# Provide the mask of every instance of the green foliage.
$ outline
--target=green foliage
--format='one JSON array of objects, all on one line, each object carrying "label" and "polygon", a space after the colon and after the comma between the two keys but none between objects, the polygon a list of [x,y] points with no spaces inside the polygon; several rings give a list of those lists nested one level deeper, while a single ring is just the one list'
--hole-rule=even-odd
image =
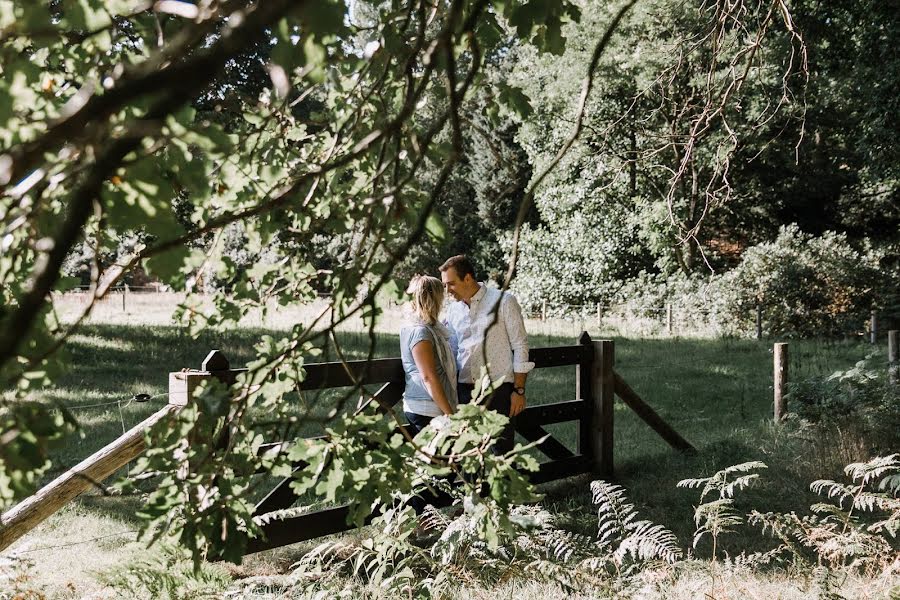
[{"label": "green foliage", "polygon": [[[402,434],[394,430],[395,423],[378,414],[360,414],[342,418],[335,427],[327,429],[325,439],[300,441],[290,452],[289,459],[308,464],[292,486],[300,494],[310,490],[328,502],[349,502],[348,522],[359,526],[379,507],[385,510],[399,500],[407,499],[414,490],[418,493],[434,478],[455,474],[461,476],[464,483],[464,497],[482,518],[477,521],[483,538],[494,547],[498,543],[500,532],[510,526],[506,514],[510,506],[537,499],[522,470],[537,470],[537,462],[520,448],[508,455],[496,456],[490,448],[507,421],[506,417],[475,403],[460,406],[458,411],[442,422],[440,427],[427,428],[414,439],[415,447],[406,441]],[[479,494],[482,489],[489,490],[488,499],[498,510],[482,510],[483,501]]]},{"label": "green foliage", "polygon": [[[331,293],[333,309],[313,323],[260,341],[246,374],[230,389],[209,384],[195,405],[154,431],[138,472],[156,484],[142,512],[149,538],[172,534],[198,564],[205,555],[235,560],[259,524],[251,518],[251,472],[286,473],[288,455],[256,455],[263,440],[293,442],[295,422],[286,418],[314,343],[357,313],[374,327],[380,290],[403,287],[396,279],[461,249],[474,254],[488,275],[502,270],[502,242],[531,174],[547,165],[568,134],[586,57],[615,7],[585,5],[585,10],[566,0],[466,1],[445,4],[362,2],[223,4],[213,12],[183,2],[175,15],[169,2],[135,12],[130,3],[86,0],[31,4],[0,1],[0,222],[0,377],[5,389],[0,453],[0,506],[29,494],[47,464],[47,446],[71,429],[71,418],[22,401],[50,381],[61,362],[57,350],[73,332],[52,311],[51,293],[71,285],[62,277],[67,257],[98,283],[114,284],[139,265],[176,289],[191,292],[218,288],[209,305],[192,295],[180,310],[189,335],[228,329],[272,300],[284,305]],[[589,100],[586,138],[545,183],[523,237],[520,296],[527,305],[548,299],[564,302],[607,299],[612,287],[643,269],[696,271],[702,248],[744,247],[781,220],[759,206],[767,169],[747,169],[727,179],[733,156],[755,157],[776,130],[796,128],[797,105],[773,115],[767,107],[790,105],[783,83],[796,74],[776,67],[795,50],[794,32],[781,29],[755,52],[747,52],[746,31],[767,32],[766,5],[750,3],[717,24],[695,6],[660,0],[635,13],[598,68],[598,94]],[[472,412],[445,437],[428,438],[438,462],[411,469],[408,447],[372,416],[338,422],[321,445],[296,444],[290,452],[322,469],[298,481],[298,488],[333,499],[361,498],[351,517],[359,523],[375,505],[384,507],[451,468],[466,474],[477,537],[494,553],[511,527],[508,508],[534,494],[516,468],[535,468],[527,454],[487,457],[483,443],[501,423]],[[770,330],[797,333],[834,321],[843,330],[873,297],[873,260],[837,234],[811,238],[786,230],[772,248],[760,248],[734,273],[725,311],[746,320],[747,306],[762,294],[776,295],[788,308],[772,313]],[[869,197],[891,209],[893,168],[863,170],[859,161],[831,160],[830,149],[852,145],[852,136],[817,132],[826,141],[813,164],[831,163],[832,181],[854,188],[840,202]],[[869,157],[891,140],[891,86],[879,87],[876,108],[863,107],[852,85],[836,87],[833,106],[872,114],[878,125],[862,142]],[[853,33],[840,42],[860,53],[885,46],[880,35],[856,28],[853,7],[834,13],[800,3],[809,15]],[[714,112],[696,99],[734,79],[748,53],[751,76]],[[484,73],[508,56],[518,63],[514,75]],[[843,224],[871,225],[864,211],[848,210]],[[705,128],[685,154],[685,134],[702,121]],[[733,187],[752,198],[724,211]],[[661,533],[647,524],[633,533],[648,539]],[[695,40],[715,36],[718,56]],[[669,107],[685,108],[685,118],[673,123]],[[766,262],[780,251],[788,266]],[[472,493],[483,486],[492,491],[486,500]],[[786,136],[779,149],[793,148],[795,137]],[[646,556],[637,541],[631,558]]]},{"label": "green foliage", "polygon": [[[638,520],[634,505],[627,502],[624,488],[599,480],[591,483],[593,501],[598,507],[598,547],[610,553],[609,558],[617,571],[622,571],[624,567],[640,566],[650,561],[660,560],[673,565],[681,558],[683,553],[673,533],[664,527],[647,520]],[[596,558],[591,566],[597,566]]]},{"label": "green foliage", "polygon": [[[329,431],[325,440],[301,442],[291,453],[291,458],[308,463],[292,485],[299,494],[311,490],[326,501],[349,503],[348,523],[360,525],[374,512],[374,535],[351,547],[341,541],[325,542],[299,562],[297,575],[309,586],[322,587],[322,575],[343,563],[349,573],[395,593],[414,594],[418,597],[440,596],[442,591],[454,583],[449,572],[460,565],[481,561],[494,565],[505,552],[503,546],[516,538],[520,531],[534,526],[534,521],[516,512],[515,505],[538,499],[522,471],[536,470],[537,464],[521,445],[502,457],[494,454],[491,446],[508,419],[475,403],[462,405],[449,418],[441,418],[418,434],[410,445],[399,432],[393,432],[393,422],[378,414],[347,417]],[[416,513],[406,504],[414,494],[422,494],[435,487],[446,490],[466,512],[451,523],[433,509],[428,509],[430,529],[444,529],[429,554],[415,543]],[[448,486],[446,477],[459,477],[458,486]]]},{"label": "green foliage", "polygon": [[66,410],[62,410],[35,402],[20,401],[0,409],[0,429],[3,433],[0,439],[0,507],[11,504],[14,500],[29,493],[50,466],[50,450],[59,444],[61,440],[75,429],[74,417]]},{"label": "green foliage", "polygon": [[757,245],[745,252],[739,265],[723,277],[722,287],[733,291],[729,309],[734,316],[743,315],[744,324],[750,320],[753,306],[764,305],[764,326],[767,332],[788,335],[828,335],[857,330],[865,320],[883,284],[876,257],[859,251],[851,246],[845,235],[829,232],[817,237],[803,232],[795,225],[782,227],[774,241]]},{"label": "green foliage", "polygon": [[[762,202],[742,203],[744,190],[764,175],[742,167],[772,143],[796,144],[797,135],[780,136],[780,129],[794,128],[803,109],[784,100],[786,95],[803,89],[801,65],[786,58],[791,53],[803,54],[802,44],[791,36],[789,23],[772,22],[768,4],[757,2],[721,7],[719,11],[667,0],[639,3],[629,12],[597,67],[596,90],[588,101],[583,135],[538,192],[536,200],[545,228],[527,250],[553,243],[554,238],[574,239],[582,252],[561,256],[557,246],[545,253],[562,258],[557,266],[544,259],[545,276],[567,288],[570,284],[560,267],[572,263],[592,276],[580,296],[587,301],[599,300],[596,288],[610,287],[644,269],[690,274],[704,271],[706,259],[717,265],[729,261],[717,249],[757,241],[772,229]],[[578,105],[584,62],[598,33],[610,22],[619,7],[599,2],[590,4],[581,22],[568,26],[569,50],[560,59],[536,56],[528,47],[520,50],[512,80],[523,88],[536,110],[523,125],[520,139],[536,168],[551,161],[571,128]],[[736,70],[753,53],[760,67],[747,65]],[[750,40],[758,44],[748,55]]]},{"label": "green foliage", "polygon": [[333,427],[327,428],[325,440],[301,440],[290,452],[290,460],[307,463],[303,474],[291,486],[300,496],[310,490],[330,504],[349,502],[348,522],[360,527],[376,507],[391,504],[396,494],[409,494],[412,489],[412,476],[404,474],[413,458],[413,449],[401,433],[394,431],[394,424],[379,414],[364,414],[343,418]]},{"label": "green foliage", "polygon": [[[192,557],[195,568],[200,568],[201,560],[207,557],[238,561],[242,558],[248,535],[256,531],[252,518],[254,505],[248,497],[247,461],[253,461],[252,443],[236,440],[234,456],[228,456],[226,446],[221,443],[228,413],[228,396],[223,393],[222,386],[209,386],[197,406],[185,407],[170,421],[162,421],[148,435],[148,449],[136,465],[137,478],[120,483],[122,489],[131,490],[144,478],[155,477],[155,486],[138,514],[142,519],[142,535],[152,543],[166,536],[173,538]],[[259,446],[261,439],[257,439],[254,445]]]},{"label": "green foliage", "polygon": [[674,321],[677,326],[696,331],[711,325],[719,333],[747,336],[755,333],[756,307],[761,307],[763,332],[767,335],[806,337],[847,335],[858,332],[866,322],[873,306],[882,305],[892,294],[889,278],[880,267],[881,252],[874,249],[860,250],[849,242],[847,235],[829,232],[816,236],[801,231],[796,224],[781,227],[775,240],[748,247],[733,270],[701,277],[697,275],[690,277],[677,273],[667,276],[643,272],[618,289],[614,301],[628,305],[625,309],[625,317],[644,317],[670,302],[675,306]]},{"label": "green foliage", "polygon": [[[293,575],[299,587],[308,592],[326,593],[345,583],[347,575],[357,577],[369,585],[406,597],[447,597],[459,592],[459,586],[491,586],[510,578],[553,583],[569,593],[608,592],[624,594],[636,588],[641,570],[660,564],[674,564],[683,556],[673,534],[663,527],[638,518],[633,506],[629,504],[621,487],[597,480],[591,486],[599,517],[599,539],[564,529],[548,511],[539,506],[510,506],[507,520],[493,542],[485,537],[485,531],[480,524],[487,513],[507,514],[491,502],[464,501],[465,510],[457,517],[448,516],[428,506],[418,524],[410,508],[390,509],[375,520],[376,530],[359,541],[337,540],[323,543],[304,556]],[[429,536],[417,534],[421,529]]]},{"label": "green foliage", "polygon": [[205,564],[199,570],[195,570],[188,554],[182,549],[167,543],[162,543],[151,549],[147,553],[99,573],[99,581],[119,595],[132,598],[173,600],[212,596],[221,594],[229,584],[230,579],[221,567]]},{"label": "green foliage", "polygon": [[[160,477],[143,513],[151,539],[170,531],[198,560],[209,552],[236,561],[248,535],[254,534],[248,471],[285,469],[284,458],[256,457],[261,440],[293,442],[290,423],[278,423],[304,376],[302,356],[341,322],[358,314],[374,325],[380,289],[403,287],[394,280],[398,264],[420,243],[448,238],[447,213],[436,209],[475,135],[469,115],[488,115],[493,82],[482,72],[518,37],[558,54],[564,49],[563,24],[580,14],[569,0],[479,3],[471,0],[439,5],[333,1],[310,7],[292,2],[215,5],[215,9],[166,2],[136,11],[130,3],[84,0],[31,6],[0,2],[0,54],[5,70],[0,89],[0,244],[0,380],[22,396],[47,382],[60,362],[57,350],[76,329],[55,320],[49,293],[69,286],[62,271],[88,276],[100,295],[138,266],[175,289],[189,292],[178,316],[190,335],[226,329],[274,300],[282,305],[312,300],[323,290],[333,298],[332,322],[262,340],[244,378],[231,391],[210,386],[199,402],[153,432],[152,449],[138,466],[145,477]],[[46,464],[46,445],[63,434],[66,424],[26,403],[3,412],[8,425],[0,453],[0,506],[29,494]],[[470,239],[479,239],[499,213],[508,218],[527,173],[510,125],[502,135],[501,162],[515,163],[505,180],[480,181],[473,195],[486,208]],[[334,472],[325,492],[371,488],[360,474],[366,463],[356,462],[347,480]],[[511,498],[523,493],[521,477],[483,475]],[[486,263],[495,271],[500,260],[495,235],[484,238]],[[404,460],[399,443],[384,448],[383,460],[395,466]],[[510,182],[517,188],[491,211],[495,191]],[[521,103],[513,88],[503,87],[506,104]],[[267,411],[268,423],[249,416],[254,410]],[[191,294],[216,289],[210,302]],[[468,205],[455,213],[472,214]]]},{"label": "green foliage", "polygon": [[[699,542],[705,535],[709,535],[712,541],[712,555],[715,560],[718,541],[723,534],[732,533],[735,527],[743,523],[743,518],[735,511],[733,499],[735,492],[750,486],[759,478],[759,473],[751,472],[756,469],[764,469],[768,466],[758,460],[726,467],[709,477],[680,480],[677,487],[694,488],[702,488],[699,505],[695,509],[694,517],[697,528],[692,544],[696,548]],[[716,493],[719,498],[703,503],[706,496]]]},{"label": "green foliage", "polygon": [[[600,211],[578,211],[546,225],[525,226],[520,243],[522,255],[513,288],[524,307],[538,308],[545,301],[552,304],[579,305],[609,301],[622,280],[630,276],[641,263],[643,252],[633,245],[636,241],[628,226],[622,222],[628,217],[623,211],[613,207]],[[544,195],[545,200],[558,207],[579,202],[574,190],[555,188]]]},{"label": "green foliage", "polygon": [[848,484],[827,480],[814,481],[809,487],[812,491],[829,499],[835,499],[837,503],[821,502],[809,507],[813,514],[801,517],[793,513],[787,514],[752,512],[749,522],[757,524],[781,542],[780,549],[790,555],[793,560],[806,564],[816,560],[834,569],[845,567],[857,572],[876,573],[883,571],[895,560],[898,549],[897,534],[900,527],[900,503],[898,481],[900,466],[897,454],[872,458],[867,462],[850,464],[844,470],[853,483]]},{"label": "green foliage", "polygon": [[887,371],[883,366],[883,355],[874,354],[858,362],[851,369],[837,371],[826,377],[806,379],[789,384],[788,400],[792,411],[801,419],[828,428],[837,426],[847,431],[854,430],[865,432],[865,442],[868,448],[878,451],[889,451],[893,448],[900,423],[900,389],[890,382]]}]

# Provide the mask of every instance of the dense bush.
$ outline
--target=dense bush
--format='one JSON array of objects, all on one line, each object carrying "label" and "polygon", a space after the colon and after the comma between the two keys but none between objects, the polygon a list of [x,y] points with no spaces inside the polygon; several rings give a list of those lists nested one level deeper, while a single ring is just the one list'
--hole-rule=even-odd
[{"label": "dense bush", "polygon": [[800,381],[789,386],[788,404],[792,412],[802,419],[824,428],[840,427],[845,435],[857,435],[868,447],[864,449],[870,453],[888,452],[896,450],[896,437],[900,427],[900,386],[890,383],[886,369],[882,368],[884,354],[874,355],[845,371],[838,371],[827,377]]},{"label": "dense bush", "polygon": [[829,232],[816,236],[802,232],[795,224],[781,228],[775,240],[747,248],[737,268],[721,274],[689,277],[679,272],[668,276],[643,272],[622,286],[614,298],[624,316],[630,318],[644,317],[670,302],[673,306],[676,327],[696,331],[709,327],[721,334],[749,335],[755,332],[756,306],[762,307],[764,333],[768,335],[795,336],[829,336],[850,334],[862,330],[872,309],[889,308],[892,291],[891,277],[879,267],[880,252],[874,250],[862,251],[851,246],[844,234]]},{"label": "dense bush", "polygon": [[740,264],[721,278],[719,288],[728,298],[730,316],[737,321],[743,321],[741,329],[750,329],[753,324],[748,321],[756,305],[764,306],[764,327],[767,332],[800,336],[833,335],[860,330],[876,301],[882,284],[877,255],[862,252],[852,247],[844,234],[826,232],[817,237],[803,232],[795,225],[781,227],[776,240],[751,247],[744,254]]},{"label": "dense bush", "polygon": [[[636,273],[646,262],[640,249],[635,247],[633,226],[628,223],[626,211],[619,207],[605,204],[602,199],[581,197],[582,192],[574,188],[560,185],[548,191],[540,203],[555,206],[549,225],[527,226],[522,230],[516,276],[512,287],[523,306],[537,309],[544,302],[553,305],[577,305],[609,302],[622,281]],[[594,212],[570,211],[566,204],[594,203],[604,209]],[[548,220],[549,209],[544,209],[544,219]]]}]

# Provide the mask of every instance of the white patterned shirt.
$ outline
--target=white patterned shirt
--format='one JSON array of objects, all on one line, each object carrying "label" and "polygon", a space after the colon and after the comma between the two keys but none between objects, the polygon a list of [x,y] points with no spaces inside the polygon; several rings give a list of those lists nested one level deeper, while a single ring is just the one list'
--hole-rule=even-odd
[{"label": "white patterned shirt", "polygon": [[[447,310],[445,323],[451,332],[450,343],[457,360],[459,382],[472,384],[480,374],[484,361],[484,352],[481,346],[486,345],[488,371],[491,381],[514,382],[514,373],[527,373],[534,368],[534,363],[529,361],[529,348],[521,308],[516,298],[511,293],[488,287],[482,283],[467,305],[464,301],[451,302]],[[499,314],[494,325],[495,311],[499,302]]]}]

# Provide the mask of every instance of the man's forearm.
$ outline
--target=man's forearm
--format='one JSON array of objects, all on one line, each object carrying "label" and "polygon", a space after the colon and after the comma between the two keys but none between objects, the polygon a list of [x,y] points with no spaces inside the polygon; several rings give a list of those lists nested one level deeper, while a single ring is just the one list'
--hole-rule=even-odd
[{"label": "man's forearm", "polygon": [[514,373],[514,388],[524,388],[526,384],[527,377],[527,373]]}]

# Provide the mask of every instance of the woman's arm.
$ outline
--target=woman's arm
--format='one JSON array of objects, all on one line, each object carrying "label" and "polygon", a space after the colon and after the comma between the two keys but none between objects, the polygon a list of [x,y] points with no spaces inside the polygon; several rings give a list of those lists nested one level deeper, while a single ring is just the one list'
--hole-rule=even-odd
[{"label": "woman's arm", "polygon": [[443,413],[448,415],[454,412],[448,401],[437,371],[434,348],[432,343],[427,340],[422,340],[415,345],[412,349],[413,358],[418,370],[422,377],[426,390]]}]

